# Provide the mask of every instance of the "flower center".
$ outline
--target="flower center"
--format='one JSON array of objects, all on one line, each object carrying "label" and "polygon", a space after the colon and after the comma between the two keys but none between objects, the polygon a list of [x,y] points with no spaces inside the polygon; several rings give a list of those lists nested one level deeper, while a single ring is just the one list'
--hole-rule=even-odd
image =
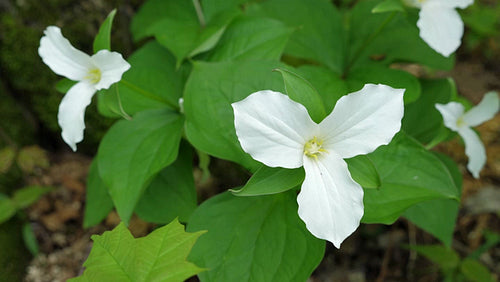
[{"label": "flower center", "polygon": [[459,117],[457,120],[456,124],[459,128],[466,125],[465,121],[464,121],[463,117]]},{"label": "flower center", "polygon": [[304,154],[309,157],[311,157],[317,159],[319,155],[324,153],[328,153],[328,151],[323,148],[322,143],[323,145],[323,140],[319,140],[315,135],[315,137],[307,142],[304,146]]},{"label": "flower center", "polygon": [[97,68],[93,69],[92,69],[86,74],[88,75],[84,77],[93,84],[95,84],[99,82],[101,78],[101,71]]}]

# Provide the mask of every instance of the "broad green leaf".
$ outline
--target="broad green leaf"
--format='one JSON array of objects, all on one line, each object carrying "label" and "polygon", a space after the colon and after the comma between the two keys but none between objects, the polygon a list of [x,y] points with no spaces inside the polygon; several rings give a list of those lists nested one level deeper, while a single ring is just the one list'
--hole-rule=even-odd
[{"label": "broad green leaf", "polygon": [[402,133],[398,133],[389,145],[379,147],[375,152],[367,155],[373,163],[381,179],[380,189],[366,189],[364,197],[365,212],[362,221],[366,223],[378,223],[391,224],[408,208],[418,203],[435,199],[452,199],[458,201],[459,194],[452,177],[446,166],[434,155],[413,139]]},{"label": "broad green leaf", "polygon": [[16,207],[13,201],[7,197],[4,197],[0,196],[0,224],[10,219],[16,212]]},{"label": "broad green leaf", "polygon": [[139,199],[153,176],[165,167],[174,162],[177,157],[183,121],[182,117],[175,113],[165,110],[149,110],[138,113],[131,121],[122,120],[113,125],[101,141],[97,156],[99,174],[107,187],[119,215],[124,222],[128,222]]},{"label": "broad green leaf", "polygon": [[325,117],[326,115],[322,100],[316,89],[306,80],[300,76],[288,70],[279,68],[275,70],[282,75],[285,87],[286,94],[293,100],[305,106],[309,114],[313,120],[317,123],[321,122]]},{"label": "broad green leaf", "polygon": [[479,262],[473,259],[467,258],[466,258],[461,262],[460,267],[460,271],[467,279],[471,281],[484,282],[495,281],[492,276],[488,268]]},{"label": "broad green leaf", "polygon": [[257,14],[275,18],[296,29],[292,35],[285,49],[285,53],[294,57],[306,59],[325,65],[337,73],[341,73],[344,68],[344,54],[345,50],[344,37],[345,35],[342,24],[342,16],[332,3],[326,0],[311,0],[307,1],[299,0],[271,0],[249,7]]},{"label": "broad green leaf", "polygon": [[416,77],[405,71],[393,69],[382,66],[364,66],[356,69],[349,73],[347,80],[349,87],[349,92],[354,92],[360,90],[366,83],[383,84],[396,88],[405,89],[404,96],[404,102],[407,104],[417,100],[421,93],[421,88],[419,80]]},{"label": "broad green leaf", "polygon": [[56,83],[55,87],[58,92],[63,93],[67,93],[71,87],[77,83],[77,82],[66,78],[62,78]]},{"label": "broad green leaf", "polygon": [[102,24],[94,40],[93,47],[94,53],[96,53],[100,50],[110,50],[111,48],[111,31],[113,20],[116,14],[116,8],[109,13],[109,14],[106,19]]},{"label": "broad green leaf", "polygon": [[186,118],[185,131],[188,139],[196,148],[216,157],[237,162],[249,168],[255,169],[261,166],[241,149],[239,142],[236,136],[234,125],[234,116],[231,103],[239,101],[256,91],[268,89],[283,92],[283,82],[279,74],[271,71],[282,64],[276,62],[244,62],[225,62],[215,63],[195,62],[192,73],[186,85],[184,95],[184,110]]},{"label": "broad green leaf", "polygon": [[381,186],[381,182],[380,177],[377,171],[372,162],[369,158],[364,155],[360,155],[350,159],[346,159],[351,176],[356,183],[360,184],[364,188],[372,189],[374,188],[378,188]]},{"label": "broad green leaf", "polygon": [[324,256],[325,242],[314,237],[306,228],[297,213],[296,192],[291,191],[269,196],[247,197],[236,197],[227,192],[218,195],[203,203],[192,215],[187,227],[187,231],[208,230],[196,243],[189,257],[196,264],[210,269],[198,275],[203,282],[215,281],[219,282],[232,281],[306,281]]},{"label": "broad green leaf", "polygon": [[99,173],[98,164],[97,159],[94,159],[91,164],[88,175],[87,179],[87,183],[85,207],[83,225],[84,229],[98,224],[109,214],[109,212],[113,209],[114,205],[108,190]]},{"label": "broad green leaf", "polygon": [[158,173],[143,194],[136,207],[135,211],[139,217],[148,222],[159,223],[167,223],[178,217],[181,222],[187,222],[191,214],[197,206],[197,200],[193,174],[192,159],[192,148],[185,143],[181,143],[178,159],[175,162]]},{"label": "broad green leaf", "polygon": [[133,18],[131,25],[131,30],[134,40],[137,41],[152,35],[151,28],[156,23],[164,18],[183,19],[196,19],[196,13],[191,1],[154,0],[147,0],[140,8]]},{"label": "broad green leaf", "polygon": [[178,67],[184,58],[191,57],[214,47],[224,32],[227,26],[240,11],[232,9],[221,11],[202,27],[197,17],[192,1],[164,0],[150,0],[144,4],[134,18],[132,24],[131,30],[136,40],[153,35],[159,43],[169,49],[175,55],[177,62]]},{"label": "broad green leaf", "polygon": [[266,195],[280,193],[301,185],[305,177],[305,171],[301,168],[294,169],[274,168],[268,167],[264,165],[255,172],[245,185],[244,187],[238,190],[230,190],[235,196],[253,196]]},{"label": "broad green leaf", "polygon": [[399,12],[404,12],[405,10],[400,0],[384,0],[378,4],[372,9],[372,13],[381,13],[398,11]]},{"label": "broad green leaf", "polygon": [[17,153],[16,152],[15,148],[9,146],[3,147],[5,148],[0,149],[0,173],[5,173],[9,171],[15,159]]},{"label": "broad green leaf", "polygon": [[450,270],[454,269],[458,267],[460,262],[460,258],[457,253],[453,250],[449,248],[445,247],[441,245],[414,245],[409,247],[410,249],[415,250],[419,254],[426,257],[429,260],[439,265],[441,269],[442,269],[446,272]]},{"label": "broad green leaf", "polygon": [[22,236],[26,247],[35,258],[38,255],[39,249],[38,243],[30,223],[25,223],[22,228]]},{"label": "broad green leaf", "polygon": [[28,186],[15,191],[12,197],[13,202],[18,209],[22,209],[27,207],[39,199],[43,195],[55,189],[51,187],[33,186]]},{"label": "broad green leaf", "polygon": [[[450,247],[452,240],[459,208],[459,202],[451,199],[438,199],[424,202],[414,205],[404,212],[404,216],[419,227],[433,235],[445,244],[445,246]],[[452,177],[459,195],[461,194],[462,180],[462,175],[454,161],[445,155],[437,153],[434,153],[442,162],[446,166]]]},{"label": "broad green leaf", "polygon": [[132,115],[143,110],[165,108],[178,109],[178,101],[182,94],[184,84],[186,79],[182,69],[177,70],[175,64],[175,58],[164,48],[155,42],[149,42],[130,56],[128,60],[132,67],[125,73],[120,81],[112,86],[107,90],[99,91],[98,98],[98,103],[99,111],[106,116],[117,117],[122,116],[119,103],[121,103],[124,110],[128,115]]},{"label": "broad green leaf", "polygon": [[344,95],[348,94],[349,92],[348,86],[346,80],[342,79],[340,75],[332,71],[325,67],[319,66],[307,65],[303,65],[296,69],[297,73],[301,75],[311,83],[318,91],[323,100],[327,114],[331,113],[338,99]]},{"label": "broad green leaf", "polygon": [[358,67],[374,63],[383,64],[387,66],[394,62],[413,62],[422,64],[432,68],[450,70],[454,64],[454,56],[447,58],[442,56],[431,48],[420,38],[418,29],[416,23],[418,17],[416,9],[403,13],[392,12],[386,13],[372,13],[372,10],[380,1],[367,0],[369,1],[358,1],[356,5],[351,11],[349,15],[349,44],[351,52],[349,54],[349,65],[348,69],[352,70]]},{"label": "broad green leaf", "polygon": [[[434,143],[435,138],[441,136],[446,137],[448,134],[448,130],[444,127],[441,116],[435,107],[436,103],[444,104],[449,102],[452,98],[456,96],[453,82],[449,79],[437,79],[435,80],[421,80],[422,90],[422,94],[417,101],[414,102],[405,106],[405,113],[402,122],[402,128],[406,133],[415,138],[424,144]],[[435,140],[439,142],[441,140]]]},{"label": "broad green leaf", "polygon": [[203,231],[192,233],[186,233],[183,227],[176,219],[169,224],[157,229],[145,237],[134,239],[123,222],[111,231],[107,231],[100,235],[95,235],[91,237],[94,242],[90,255],[84,264],[85,270],[82,276],[69,280],[72,281],[132,281],[137,282],[156,281],[175,282],[182,281],[204,270],[186,260],[191,248]]},{"label": "broad green leaf", "polygon": [[223,61],[246,60],[279,60],[287,42],[293,30],[282,23],[274,19],[258,17],[239,17],[231,23],[222,37],[218,45],[209,56],[209,61]]},{"label": "broad green leaf", "polygon": [[209,21],[219,13],[222,11],[226,10],[235,9],[247,2],[249,2],[252,0],[203,0],[202,3],[203,10],[206,20]]}]

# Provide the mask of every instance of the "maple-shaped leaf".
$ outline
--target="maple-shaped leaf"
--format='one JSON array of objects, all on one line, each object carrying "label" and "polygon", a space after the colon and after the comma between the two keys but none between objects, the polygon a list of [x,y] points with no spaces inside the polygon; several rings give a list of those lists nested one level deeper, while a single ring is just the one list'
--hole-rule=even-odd
[{"label": "maple-shaped leaf", "polygon": [[145,237],[135,239],[123,223],[119,224],[114,230],[105,232],[101,235],[94,235],[90,238],[95,242],[87,260],[83,265],[86,268],[82,276],[71,279],[72,282],[89,281],[161,281],[172,282],[182,281],[204,270],[186,259],[198,237],[206,231],[186,233],[183,226],[176,219],[167,225],[157,229]]}]

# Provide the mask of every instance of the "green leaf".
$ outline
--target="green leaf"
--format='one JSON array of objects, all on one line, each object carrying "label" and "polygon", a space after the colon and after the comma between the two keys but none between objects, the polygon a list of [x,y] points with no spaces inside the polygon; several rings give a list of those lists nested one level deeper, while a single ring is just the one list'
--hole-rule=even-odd
[{"label": "green leaf", "polygon": [[157,229],[145,237],[134,239],[123,223],[111,231],[107,231],[100,235],[95,235],[91,237],[94,243],[88,259],[84,263],[85,271],[82,276],[75,278],[69,281],[156,281],[175,282],[182,281],[204,270],[186,260],[191,248],[203,231],[192,233],[186,233],[183,226],[176,220],[169,224]]},{"label": "green leaf", "polygon": [[378,13],[393,12],[395,11],[400,12],[404,12],[405,10],[400,0],[384,0],[378,4],[372,9],[372,13]]},{"label": "green leaf", "polygon": [[452,177],[445,165],[434,155],[424,148],[417,142],[403,133],[398,133],[389,145],[379,147],[375,152],[367,155],[373,163],[381,178],[381,184],[380,189],[366,189],[364,197],[365,212],[362,221],[366,223],[378,223],[391,224],[408,208],[420,202],[436,199],[452,199],[458,201],[459,194]]},{"label": "green leaf", "polygon": [[209,21],[218,14],[222,11],[231,9],[235,9],[247,2],[250,2],[250,0],[203,0],[202,2],[204,15],[205,15],[206,20]]},{"label": "green leaf", "polygon": [[282,75],[284,82],[286,94],[293,100],[305,106],[309,114],[313,120],[317,123],[321,122],[325,117],[326,115],[322,100],[316,89],[307,81],[303,78],[296,74],[288,70],[279,68],[274,70],[277,71]]},{"label": "green leaf", "polygon": [[[438,199],[424,202],[414,205],[404,212],[404,216],[419,227],[433,235],[445,244],[445,246],[450,247],[452,240],[459,209],[459,202],[451,199]],[[434,152],[434,155],[438,157],[447,168],[451,175],[459,195],[461,194],[462,180],[462,175],[455,162],[450,158],[442,154]]]},{"label": "green leaf", "polygon": [[102,140],[97,155],[98,169],[103,181],[108,188],[118,213],[123,221],[128,222],[139,199],[153,176],[165,167],[174,162],[177,156],[183,121],[182,117],[175,113],[165,110],[148,110],[136,114],[132,121],[122,120],[116,123],[107,133]]},{"label": "green leaf", "polygon": [[402,129],[411,136],[425,144],[436,143],[433,140],[438,142],[443,140],[437,140],[436,137],[446,137],[448,134],[448,130],[444,127],[441,116],[435,107],[436,103],[446,104],[455,96],[455,88],[452,81],[449,79],[435,79],[433,80],[421,80],[422,90],[422,94],[417,101],[405,106],[405,113],[402,122]]},{"label": "green leaf", "polygon": [[348,159],[344,160],[347,162],[349,170],[353,179],[364,188],[372,189],[373,188],[378,188],[381,186],[381,182],[380,177],[375,167],[370,159],[365,155],[360,155],[353,158]]},{"label": "green leaf", "polygon": [[173,53],[177,60],[177,66],[179,66],[184,58],[190,57],[213,48],[224,32],[227,26],[239,12],[238,10],[226,10],[222,11],[208,21],[205,27],[202,27],[199,22],[192,1],[164,0],[152,0],[145,3],[133,19],[131,29],[136,41],[152,34],[159,43],[167,48]]},{"label": "green leaf", "polygon": [[215,47],[209,58],[210,61],[223,61],[246,60],[279,60],[287,42],[293,30],[279,21],[273,19],[258,17],[252,17],[247,16],[238,18],[231,23],[222,37],[217,47]]},{"label": "green leaf", "polygon": [[38,243],[30,223],[25,223],[22,228],[22,236],[26,247],[35,258],[38,255],[39,249]]},{"label": "green leaf", "polygon": [[283,82],[279,75],[271,71],[282,64],[277,62],[225,62],[215,63],[195,62],[191,75],[186,85],[184,95],[184,110],[186,118],[185,132],[190,143],[198,149],[216,157],[237,162],[249,168],[257,169],[260,165],[241,149],[239,142],[236,136],[234,125],[234,116],[231,103],[242,100],[255,91],[268,89],[283,92]]},{"label": "green leaf", "polygon": [[62,78],[56,83],[55,87],[58,92],[63,93],[67,93],[71,87],[77,83],[77,82],[66,78]]},{"label": "green leaf", "polygon": [[[436,52],[430,47],[420,38],[418,29],[416,23],[418,16],[415,11],[408,11],[408,13],[372,13],[373,9],[380,1],[357,1],[356,5],[351,11],[349,15],[349,44],[351,52],[348,54],[351,65],[350,70],[375,63],[387,66],[394,62],[414,62],[438,69],[450,70],[454,64],[454,56],[446,58]],[[381,31],[369,42],[366,41],[391,17],[393,17]]]},{"label": "green leaf", "polygon": [[342,79],[340,75],[332,71],[325,67],[308,65],[303,65],[296,69],[297,73],[301,75],[311,83],[318,91],[323,100],[325,107],[327,113],[331,113],[335,105],[339,98],[349,93],[348,86],[346,80]]},{"label": "green leaf", "polygon": [[244,187],[238,190],[230,190],[235,196],[253,196],[266,195],[280,193],[301,185],[305,177],[305,171],[301,168],[294,169],[274,168],[268,167],[264,165],[259,168],[252,176],[245,185]]},{"label": "green leaf", "polygon": [[88,228],[95,225],[99,224],[109,213],[113,209],[114,205],[108,190],[99,173],[98,164],[97,159],[94,159],[91,164],[88,175],[87,179],[87,183],[85,207],[83,225],[84,228]]},{"label": "green leaf", "polygon": [[94,53],[96,53],[101,50],[110,50],[111,48],[111,33],[112,23],[116,13],[116,8],[109,13],[109,14],[106,19],[102,24],[94,40],[93,47]]},{"label": "green leaf", "polygon": [[414,245],[408,247],[411,249],[417,251],[417,253],[424,256],[429,260],[439,265],[441,269],[445,272],[452,270],[458,267],[460,262],[460,258],[456,252],[451,249],[445,247],[441,245]]},{"label": "green leaf", "polygon": [[130,56],[128,60],[131,65],[131,69],[124,73],[122,79],[107,90],[99,91],[98,98],[98,107],[101,114],[113,117],[118,117],[122,115],[119,104],[121,100],[123,108],[128,115],[132,115],[143,110],[165,108],[178,109],[178,101],[182,94],[183,88],[186,78],[182,70],[177,70],[175,64],[175,58],[164,48],[155,42],[149,42],[142,47]]},{"label": "green leaf", "polygon": [[10,219],[16,212],[16,207],[13,201],[7,197],[4,197],[0,196],[0,224]]},{"label": "green leaf", "polygon": [[307,1],[299,0],[274,0],[264,2],[259,5],[254,5],[255,13],[270,17],[275,18],[296,29],[292,35],[285,49],[285,53],[294,57],[306,59],[325,65],[335,72],[340,73],[343,71],[345,46],[344,41],[345,33],[342,24],[342,16],[330,1],[320,0],[311,0]]},{"label": "green leaf", "polygon": [[33,186],[29,186],[16,190],[13,195],[12,200],[13,202],[17,208],[18,209],[26,208],[27,207],[36,201],[43,195],[55,189],[51,187]]},{"label": "green leaf", "polygon": [[475,260],[469,258],[465,258],[461,263],[460,267],[460,271],[469,281],[486,282],[491,281],[491,282],[495,281],[492,276],[491,272],[489,271],[487,267]]},{"label": "green leaf", "polygon": [[159,223],[167,223],[178,217],[181,222],[187,222],[191,214],[197,206],[197,200],[193,174],[192,159],[193,161],[192,150],[186,143],[181,143],[178,159],[175,162],[158,173],[145,191],[137,205],[135,211],[139,217],[148,222]]},{"label": "green leaf", "polygon": [[356,69],[349,73],[347,80],[350,92],[354,92],[360,90],[366,83],[383,84],[396,88],[405,89],[404,98],[405,105],[417,100],[421,93],[421,88],[420,83],[416,77],[405,71],[398,70],[380,66],[365,66]]},{"label": "green leaf", "polygon": [[297,213],[296,192],[291,191],[270,196],[246,197],[236,197],[227,192],[218,195],[203,203],[193,214],[187,227],[187,231],[208,230],[196,243],[189,257],[195,263],[210,269],[199,275],[201,281],[241,281],[306,281],[322,259],[325,248],[325,242],[314,237],[306,228]]}]

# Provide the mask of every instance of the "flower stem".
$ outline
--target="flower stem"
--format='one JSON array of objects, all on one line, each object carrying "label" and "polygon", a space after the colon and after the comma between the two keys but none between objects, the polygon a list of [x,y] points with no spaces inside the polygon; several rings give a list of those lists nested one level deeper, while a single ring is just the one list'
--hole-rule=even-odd
[{"label": "flower stem", "polygon": [[346,68],[343,75],[347,75],[350,69],[359,58],[362,53],[373,41],[383,30],[387,25],[389,23],[390,23],[395,16],[397,12],[398,11],[395,11],[390,14],[378,28],[366,39],[358,50],[357,50],[352,59]]},{"label": "flower stem", "polygon": [[204,16],[199,0],[192,0],[194,7],[196,11],[197,16],[200,23],[200,25],[203,29],[206,25],[206,22]]}]

